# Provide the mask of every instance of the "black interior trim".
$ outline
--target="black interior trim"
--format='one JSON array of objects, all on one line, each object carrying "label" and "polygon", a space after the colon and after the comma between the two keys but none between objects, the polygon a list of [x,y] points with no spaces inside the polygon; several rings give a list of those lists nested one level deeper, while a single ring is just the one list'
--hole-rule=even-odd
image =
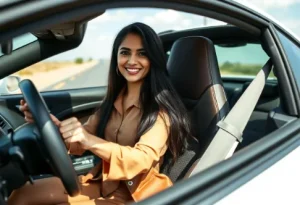
[{"label": "black interior trim", "polygon": [[[26,32],[43,28],[51,27],[59,22],[64,22],[64,19],[75,19],[81,16],[81,18],[83,13],[90,16],[97,14],[107,8],[130,7],[148,7],[171,8],[192,13],[199,14],[231,23],[240,27],[255,35],[260,35],[260,28],[266,26],[266,22],[255,16],[248,13],[241,9],[228,7],[224,2],[202,1],[197,2],[193,1],[174,0],[162,1],[145,0],[135,1],[125,1],[120,2],[112,1],[104,1],[96,2],[92,0],[86,0],[84,1],[72,1],[68,2],[50,1],[40,1],[28,2],[19,8],[18,12],[14,10],[4,12],[1,14],[7,18],[0,18],[1,36],[0,41],[4,40],[8,40],[12,37],[14,37]],[[42,19],[37,20],[37,14]],[[55,19],[48,20],[50,16]]]},{"label": "black interior trim", "polygon": [[295,93],[295,89],[291,83],[291,81],[296,80],[293,78],[291,79],[288,73],[288,70],[286,70],[286,64],[283,59],[282,50],[280,52],[280,44],[274,33],[273,34],[271,30],[271,26],[270,29],[266,29],[264,33],[263,34],[263,41],[267,44],[270,49],[270,54],[273,60],[274,64],[274,72],[278,80],[278,83],[280,95],[280,100],[283,106],[285,113],[286,111],[289,115],[296,116],[300,113],[298,113],[299,106],[297,102],[296,103]]},{"label": "black interior trim", "polygon": [[99,107],[99,106],[101,103],[101,101],[96,101],[88,103],[87,103],[72,107],[68,109],[64,110],[61,112],[57,113],[56,117],[60,119],[61,118],[72,114],[78,112],[87,110],[92,109],[96,108],[94,107]]},{"label": "black interior trim", "polygon": [[[285,69],[289,78],[289,82],[290,82],[293,93],[293,95],[295,98],[296,99],[300,99],[300,92],[297,86],[296,80],[293,76],[293,73],[290,65],[286,55],[283,47],[281,43],[280,42],[278,35],[275,30],[275,28],[271,23],[270,27],[270,31],[278,48],[278,52],[279,50],[281,57],[282,55],[282,60],[284,64],[286,69]],[[298,116],[300,117],[300,102],[299,100],[295,100],[296,108],[298,112]]]},{"label": "black interior trim", "polygon": [[[137,204],[142,205],[146,205],[155,204],[159,205],[174,204],[212,204],[227,195],[277,162],[300,145],[300,126],[299,128],[300,119],[297,119],[284,127],[275,131],[258,141],[252,144],[240,151],[230,158],[188,179],[179,182],[172,187],[156,195]],[[185,190],[181,188],[185,186]],[[171,195],[173,197],[167,197]]]},{"label": "black interior trim", "polygon": [[[86,28],[86,24],[76,25],[74,31],[76,35],[70,40],[65,42],[57,40],[43,40],[39,39],[31,43],[16,50],[10,55],[4,55],[0,57],[1,62],[0,67],[1,72],[0,74],[0,78],[2,78],[24,68],[42,60],[50,57],[57,54],[70,50],[79,46],[82,41]],[[27,59],[25,60],[18,60],[20,59]]]},{"label": "black interior trim", "polygon": [[189,36],[203,36],[212,40],[215,45],[227,43],[240,43],[238,44],[245,43],[260,43],[260,41],[259,37],[255,36],[252,35],[244,30],[232,25],[222,25],[220,26],[215,26],[199,28],[189,29],[188,30],[176,31],[165,32],[159,35],[164,45],[164,48],[166,52],[170,50],[173,44],[177,39]]},{"label": "black interior trim", "polygon": [[292,86],[290,83],[291,80],[287,73],[286,67],[285,64],[282,59],[282,56],[278,48],[278,40],[276,43],[276,40],[270,29],[265,29],[262,36],[263,43],[268,46],[270,55],[273,61],[275,74],[277,76],[280,95],[279,95],[284,111],[293,116],[297,116],[298,114],[296,100],[294,94],[294,89],[293,91]]}]

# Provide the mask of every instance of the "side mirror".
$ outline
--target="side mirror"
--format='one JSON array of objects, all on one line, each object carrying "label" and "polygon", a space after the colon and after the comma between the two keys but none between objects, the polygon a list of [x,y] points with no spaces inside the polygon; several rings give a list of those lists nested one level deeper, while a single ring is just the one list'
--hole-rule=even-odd
[{"label": "side mirror", "polygon": [[4,78],[5,79],[0,80],[0,94],[11,94],[15,92],[19,89],[19,83],[21,80],[21,78],[17,76],[8,76]]}]

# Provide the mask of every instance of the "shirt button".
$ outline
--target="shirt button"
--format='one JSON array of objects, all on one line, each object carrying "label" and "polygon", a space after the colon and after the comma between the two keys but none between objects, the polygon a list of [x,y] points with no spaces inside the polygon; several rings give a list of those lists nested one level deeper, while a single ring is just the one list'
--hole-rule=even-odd
[{"label": "shirt button", "polygon": [[129,186],[132,186],[133,185],[133,181],[129,181],[127,182]]}]

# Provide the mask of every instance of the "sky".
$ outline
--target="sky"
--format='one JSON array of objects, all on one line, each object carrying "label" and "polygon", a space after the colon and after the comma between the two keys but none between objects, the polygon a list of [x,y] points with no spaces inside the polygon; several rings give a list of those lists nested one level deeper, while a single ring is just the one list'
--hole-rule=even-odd
[{"label": "sky", "polygon": [[[143,8],[124,8],[122,9],[112,9],[107,11],[102,15],[90,21],[87,27],[86,34],[82,43],[79,47],[72,51],[70,51],[52,58],[49,60],[54,60],[73,59],[77,57],[90,58],[96,59],[103,58],[110,58],[111,54],[112,46],[115,37],[122,28],[133,22],[142,22],[152,27],[157,33],[168,30],[181,30],[191,28],[200,27],[204,25],[204,18],[201,16],[165,9]],[[211,19],[206,19],[206,23],[209,25],[223,25],[226,23]]]},{"label": "sky", "polygon": [[[107,11],[102,15],[89,22],[87,29],[86,34],[82,43],[78,48],[72,50],[47,59],[51,61],[68,60],[73,60],[78,57],[81,57],[85,59],[110,59],[113,41],[117,33],[125,26],[134,22],[142,22],[147,24],[153,28],[157,33],[168,30],[179,30],[204,26],[204,19],[202,16],[166,9],[142,8],[136,8],[128,9],[123,8],[121,9],[112,9]],[[300,0],[236,0],[238,3],[247,4],[249,3],[259,8],[276,19],[277,20],[300,37]],[[215,20],[206,18],[206,26],[215,25],[223,25],[227,23]],[[237,51],[235,55],[240,55]]]}]

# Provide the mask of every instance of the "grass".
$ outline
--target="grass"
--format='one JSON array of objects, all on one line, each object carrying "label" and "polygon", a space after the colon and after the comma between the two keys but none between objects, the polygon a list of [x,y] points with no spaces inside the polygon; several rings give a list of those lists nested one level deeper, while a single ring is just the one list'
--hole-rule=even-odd
[{"label": "grass", "polygon": [[[220,69],[220,71],[222,74],[239,75],[255,76],[261,70],[263,66],[262,64],[250,64],[232,63],[227,61],[221,65],[219,65]],[[275,77],[273,72],[271,72],[269,76],[270,77]]]}]

